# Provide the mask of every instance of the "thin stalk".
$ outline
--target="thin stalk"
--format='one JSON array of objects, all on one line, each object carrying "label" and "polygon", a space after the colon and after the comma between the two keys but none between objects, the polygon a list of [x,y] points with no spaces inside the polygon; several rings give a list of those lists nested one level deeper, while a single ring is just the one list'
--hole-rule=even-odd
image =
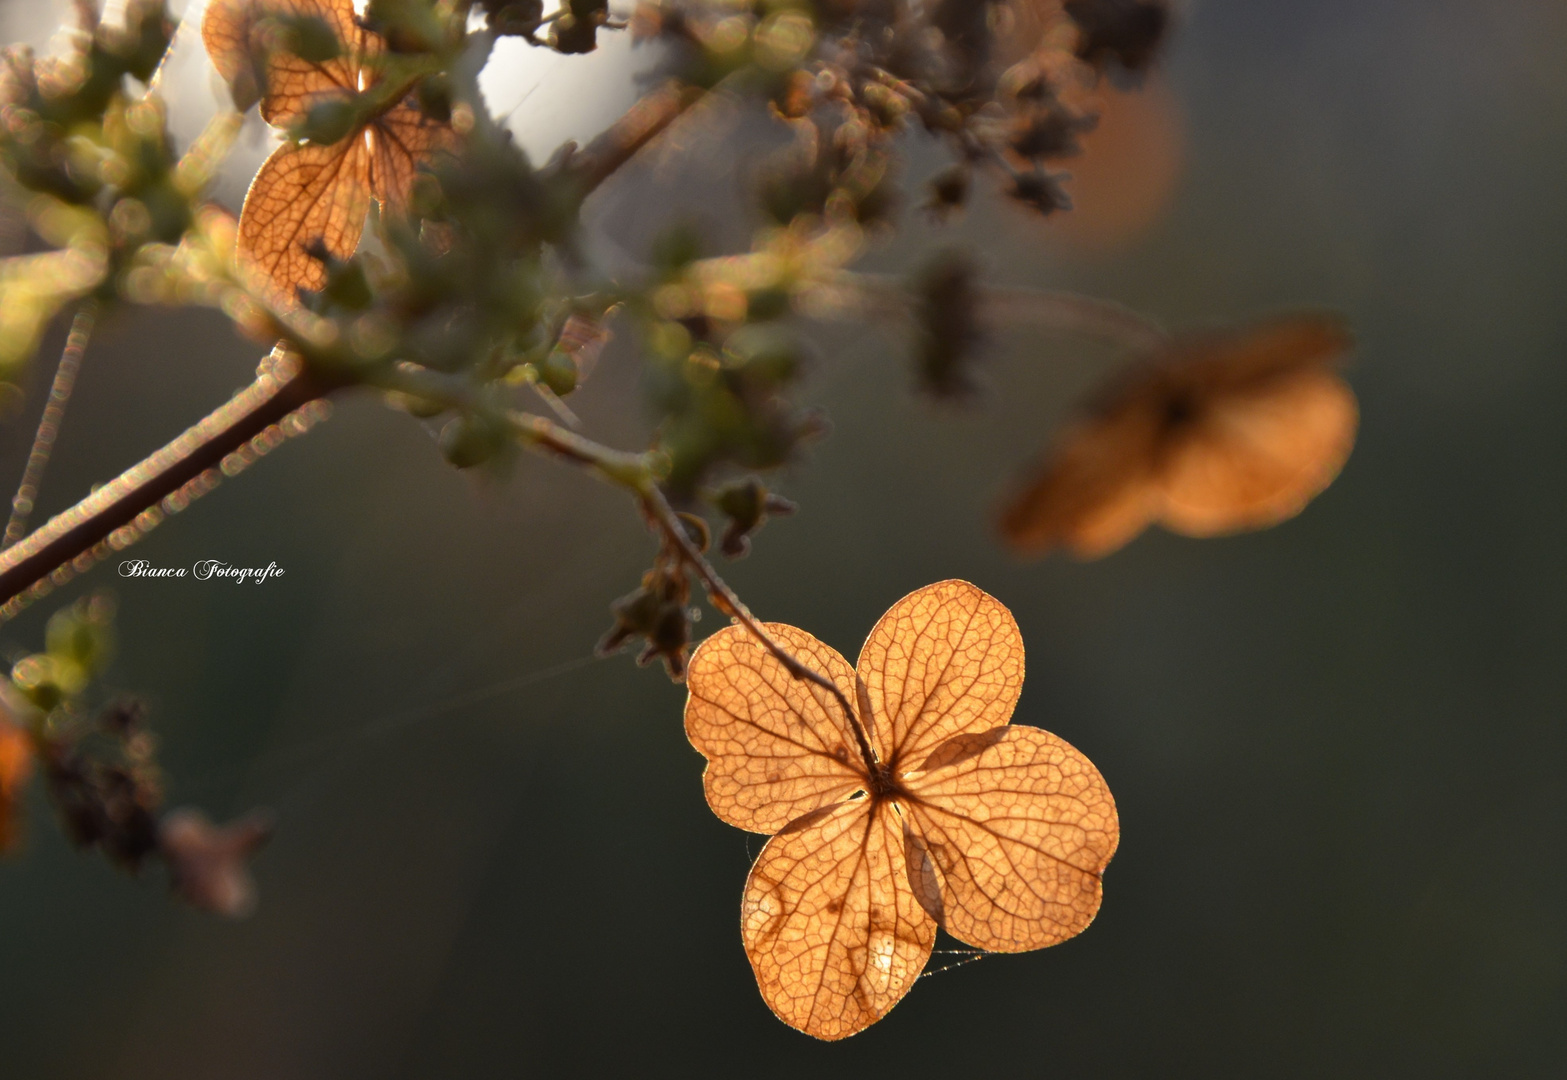
[{"label": "thin stalk", "polygon": [[[696,545],[657,484],[648,455],[614,450],[563,428],[540,416],[507,410],[500,415],[514,437],[525,447],[552,454],[588,468],[602,479],[633,491],[647,514],[690,569],[697,575],[715,608],[737,620],[794,678],[824,689],[838,702],[853,732],[868,772],[875,779],[881,770],[859,716],[838,685],[791,654],[772,637]],[[483,411],[487,402],[475,386],[462,378],[405,364],[371,375],[372,384],[454,410]]]},{"label": "thin stalk", "polygon": [[880,772],[879,762],[871,747],[859,716],[837,684],[797,659],[767,633],[762,625],[695,544],[661,490],[654,484],[648,484],[640,494],[643,505],[660,530],[702,582],[714,606],[737,621],[782,664],[791,677],[814,685],[828,692],[839,704],[855,736],[861,756],[868,773],[874,780]]},{"label": "thin stalk", "polygon": [[17,491],[11,503],[11,514],[0,543],[0,548],[9,548],[23,537],[67,406],[71,397],[85,351],[97,319],[99,304],[94,298],[82,302],[73,318]]},{"label": "thin stalk", "polygon": [[706,92],[700,88],[676,81],[671,81],[645,95],[608,129],[585,148],[565,157],[559,167],[576,177],[585,194],[594,190],[704,97]]},{"label": "thin stalk", "polygon": [[1014,325],[1034,324],[1059,332],[1099,338],[1135,351],[1152,351],[1168,344],[1170,336],[1163,326],[1150,317],[1117,302],[1071,292],[1010,287],[985,286],[980,291],[981,313],[994,320]]},{"label": "thin stalk", "polygon": [[[1168,332],[1156,321],[1122,304],[1073,292],[987,285],[977,288],[980,316],[988,321],[1041,326],[1057,332],[1093,337],[1136,352],[1146,352],[1165,346],[1170,340]],[[900,278],[889,275],[840,271],[822,276],[811,312],[825,318],[881,317],[886,318],[916,318],[915,297]]]}]

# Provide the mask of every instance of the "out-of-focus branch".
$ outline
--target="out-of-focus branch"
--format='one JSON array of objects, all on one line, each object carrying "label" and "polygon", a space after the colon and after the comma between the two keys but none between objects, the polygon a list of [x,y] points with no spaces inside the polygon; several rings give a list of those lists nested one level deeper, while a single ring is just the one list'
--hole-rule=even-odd
[{"label": "out-of-focus branch", "polygon": [[1117,302],[1072,292],[986,286],[980,290],[981,315],[988,320],[1013,325],[1037,325],[1059,332],[1093,337],[1123,345],[1137,351],[1153,350],[1168,343],[1169,335],[1161,325],[1150,317]]},{"label": "out-of-focus branch", "polygon": [[[29,603],[93,564],[111,549],[125,545],[195,495],[217,484],[226,458],[247,452],[247,445],[296,412],[349,383],[330,383],[305,367],[288,374],[266,374],[185,433],[0,554],[0,621],[10,618]],[[573,176],[586,196],[663,132],[705,93],[699,88],[673,82],[643,97],[612,127],[583,150],[562,156],[559,167]],[[604,456],[599,447],[539,417],[512,416],[519,439],[560,456],[593,466],[619,484],[646,472],[645,462],[637,455]]]},{"label": "out-of-focus branch", "polygon": [[558,160],[558,169],[576,179],[585,195],[594,190],[661,134],[702,98],[706,92],[700,88],[672,80],[644,96],[607,130],[583,148],[567,154]]},{"label": "out-of-focus branch", "polygon": [[280,362],[186,432],[0,554],[0,620],[13,616],[32,600],[46,594],[110,552],[123,547],[220,481],[225,472],[233,474],[288,435],[290,426],[306,431],[323,413],[311,410],[288,426],[291,415],[315,403],[332,388],[308,371]]},{"label": "out-of-focus branch", "polygon": [[68,403],[73,391],[79,369],[98,314],[98,301],[90,298],[82,301],[73,319],[30,450],[23,474],[12,502],[12,511],[0,546],[10,547],[23,537]]},{"label": "out-of-focus branch", "polygon": [[[1153,319],[1117,302],[1072,292],[986,285],[977,288],[980,319],[988,323],[1038,326],[1060,333],[1080,335],[1106,341],[1137,352],[1151,351],[1168,343],[1170,335]],[[825,276],[807,290],[803,301],[807,315],[829,320],[866,318],[911,319],[917,317],[916,296],[896,276],[840,271]]]}]

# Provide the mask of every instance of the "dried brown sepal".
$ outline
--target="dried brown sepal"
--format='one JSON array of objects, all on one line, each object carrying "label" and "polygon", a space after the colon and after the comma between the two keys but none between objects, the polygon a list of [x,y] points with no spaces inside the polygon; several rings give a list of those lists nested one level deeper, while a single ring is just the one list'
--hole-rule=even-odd
[{"label": "dried brown sepal", "polygon": [[1232,335],[1194,337],[1178,341],[1118,385],[1092,414],[1069,428],[1051,456],[1004,508],[1000,521],[1001,536],[1019,553],[1032,556],[1062,546],[1087,559],[1114,551],[1155,521],[1185,535],[1204,537],[1272,526],[1297,514],[1338,475],[1353,446],[1359,416],[1355,396],[1335,369],[1353,345],[1347,330],[1334,318],[1309,315],[1274,320]]},{"label": "dried brown sepal", "polygon": [[[611,606],[616,621],[596,646],[598,656],[609,656],[640,637],[644,643],[636,661],[643,666],[661,659],[670,678],[677,683],[685,678],[690,639],[690,582],[677,553],[667,548],[662,550],[653,568],[646,573],[639,588],[615,601]],[[691,527],[682,520],[683,529]]]},{"label": "dried brown sepal", "polygon": [[241,918],[255,911],[256,889],[250,868],[250,861],[273,833],[270,817],[257,811],[223,827],[213,825],[202,812],[191,809],[179,809],[168,814],[161,823],[158,836],[159,850],[169,870],[172,888],[187,903],[200,910],[230,918]]},{"label": "dried brown sepal", "polygon": [[750,552],[752,535],[764,525],[770,516],[789,516],[799,509],[795,503],[767,489],[754,476],[725,485],[711,496],[713,504],[727,517],[728,521],[720,541],[720,548],[729,558],[741,558]]},{"label": "dried brown sepal", "polygon": [[[856,669],[805,631],[772,623],[765,628],[786,650],[833,681],[852,705],[852,717],[823,689],[797,680],[742,626],[730,626],[703,642],[691,660],[685,730],[708,763],[703,780],[710,807],[724,820],[743,828],[778,832],[763,849],[748,880],[742,904],[742,936],[763,997],[785,1023],[821,1039],[843,1039],[881,1019],[911,987],[929,958],[937,926],[979,949],[1016,952],[1058,943],[1084,930],[1100,905],[1102,873],[1118,844],[1118,819],[1108,787],[1086,757],[1052,734],[1008,723],[1024,678],[1022,639],[1006,607],[965,581],[946,581],[921,589],[895,604],[869,637]],[[865,727],[876,760],[862,758],[852,724]]]}]

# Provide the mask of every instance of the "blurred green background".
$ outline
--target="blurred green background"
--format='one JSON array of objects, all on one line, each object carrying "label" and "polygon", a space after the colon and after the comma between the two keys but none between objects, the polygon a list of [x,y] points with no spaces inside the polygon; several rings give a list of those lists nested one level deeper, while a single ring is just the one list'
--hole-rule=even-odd
[{"label": "blurred green background", "polygon": [[[175,906],[154,874],[136,883],[67,848],[38,800],[27,854],[0,866],[0,1076],[166,1080],[421,1077],[1016,1075],[1020,1076],[1558,1076],[1567,1046],[1567,221],[1567,9],[1557,0],[1208,0],[1188,6],[1165,71],[1184,118],[1184,171],[1165,216],[1127,247],[1093,254],[987,200],[946,235],[921,226],[868,265],[898,271],[936,243],[970,243],[998,281],[1082,290],[1123,300],[1181,327],[1220,323],[1297,305],[1339,308],[1357,327],[1363,434],[1344,476],[1299,519],[1264,534],[1198,543],[1154,531],[1100,564],[1012,562],[987,531],[994,501],[1071,406],[1116,366],[1111,351],[997,327],[979,407],[942,411],[914,396],[901,335],[870,329],[824,336],[810,397],[828,408],[836,430],[783,485],[804,511],[769,526],[731,579],[761,615],[805,627],[851,656],[880,612],[906,591],[947,576],[968,577],[1012,606],[1027,641],[1029,674],[1017,719],[1055,730],[1092,756],[1116,792],[1124,830],[1099,919],[1083,937],[1045,952],[989,959],[925,980],[886,1020],[844,1044],[820,1045],[776,1022],[757,995],[737,931],[740,888],[760,841],[723,825],[704,807],[698,757],[680,733],[681,690],[625,658],[587,661],[613,598],[633,586],[653,547],[624,497],[553,463],[525,460],[507,483],[481,482],[447,468],[424,427],[367,399],[342,402],[335,417],[153,532],[134,554],[168,567],[207,558],[287,568],[266,586],[119,579],[102,567],[57,598],[111,585],[122,603],[115,685],[149,695],[175,802],[228,814],[272,805],[281,827],[257,865],[263,905],[249,922],[225,924]],[[248,379],[260,352],[216,318],[145,313],[114,319],[93,342],[40,507],[52,513],[175,433]],[[575,404],[605,438],[630,446],[643,436],[634,355],[615,348]],[[8,650],[36,647],[54,596],[0,630]],[[26,415],[0,433],[5,475],[19,473],[41,386]]]}]

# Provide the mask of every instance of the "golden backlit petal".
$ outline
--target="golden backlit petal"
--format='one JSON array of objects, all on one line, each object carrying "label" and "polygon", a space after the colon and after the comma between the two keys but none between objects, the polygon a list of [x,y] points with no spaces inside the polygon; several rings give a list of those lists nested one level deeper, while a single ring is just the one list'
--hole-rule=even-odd
[{"label": "golden backlit petal", "polygon": [[[708,759],[703,783],[710,808],[724,821],[747,830],[772,834],[802,815],[844,799],[866,783],[854,737],[836,699],[821,688],[796,679],[741,626],[729,626],[705,640],[692,656],[687,676],[686,732],[693,746]],[[766,624],[767,632],[793,656],[834,681],[851,703],[855,698],[855,673],[840,654],[804,631],[781,624]]]},{"label": "golden backlit petal", "polygon": [[212,63],[229,87],[237,108],[246,109],[261,97],[266,81],[264,46],[256,26],[263,10],[255,0],[209,0],[203,16],[201,31],[204,46]]},{"label": "golden backlit petal", "polygon": [[1353,392],[1334,371],[1317,367],[1270,379],[1251,387],[1217,396],[1169,451],[1162,475],[1162,522],[1174,531],[1193,536],[1207,536],[1270,526],[1296,515],[1337,476],[1354,446],[1359,411]]},{"label": "golden backlit petal", "polygon": [[30,739],[24,728],[0,718],[0,854],[13,850],[19,839],[19,815],[22,798],[33,767],[33,753]]},{"label": "golden backlit petal", "polygon": [[1008,721],[1019,697],[1024,676],[1024,651],[1020,632],[1008,608],[972,584],[956,579],[929,585],[903,598],[882,617],[863,646],[856,669],[866,689],[862,712],[868,702],[872,745],[880,759],[895,770],[915,767],[942,741],[961,733],[989,730]]},{"label": "golden backlit petal", "polygon": [[318,289],[325,283],[325,268],[306,250],[318,242],[339,258],[348,258],[357,247],[369,207],[368,167],[369,156],[363,135],[357,135],[328,146],[305,144],[280,146],[261,167],[246,196],[239,224],[237,250],[242,267],[259,272],[272,286],[271,302],[283,308],[295,306],[297,288]]},{"label": "golden backlit petal", "polygon": [[[903,780],[909,796],[902,800],[915,845],[929,857],[924,876],[934,875],[940,886],[940,920],[944,929],[963,942],[986,951],[1020,952],[1056,944],[1082,932],[1094,918],[1102,898],[1101,875],[1116,849],[1120,832],[1115,805],[1103,777],[1084,755],[1056,736],[1030,726],[1010,725],[979,734],[960,735],[934,750],[922,772]],[[915,888],[921,886],[921,874],[912,874]]]},{"label": "golden backlit petal", "polygon": [[370,177],[372,193],[391,212],[400,213],[406,210],[414,179],[421,166],[428,166],[437,154],[450,152],[455,148],[456,136],[450,126],[430,119],[409,98],[372,123],[369,131],[372,149]]},{"label": "golden backlit petal", "polygon": [[318,18],[333,30],[344,52],[338,58],[323,62],[307,61],[282,49],[274,49],[267,55],[265,94],[260,103],[261,116],[275,126],[285,126],[306,113],[315,98],[325,95],[359,92],[359,58],[365,54],[367,35],[357,27],[352,0],[256,0],[263,9],[274,14]]},{"label": "golden backlit petal", "polygon": [[1083,558],[1099,557],[1123,546],[1150,523],[1160,507],[1151,469],[1158,431],[1157,418],[1153,410],[1134,401],[1073,424],[1059,441],[1057,448],[1004,508],[1000,520],[1000,534],[1013,551],[1033,557],[1063,546]]},{"label": "golden backlit petal", "polygon": [[793,823],[766,844],[748,878],[742,904],[742,938],[764,999],[784,1023],[818,1038],[834,1041],[856,1033],[883,1017],[913,986],[932,952],[936,926],[915,895],[905,866],[903,826],[889,803],[862,798],[818,811]]}]

